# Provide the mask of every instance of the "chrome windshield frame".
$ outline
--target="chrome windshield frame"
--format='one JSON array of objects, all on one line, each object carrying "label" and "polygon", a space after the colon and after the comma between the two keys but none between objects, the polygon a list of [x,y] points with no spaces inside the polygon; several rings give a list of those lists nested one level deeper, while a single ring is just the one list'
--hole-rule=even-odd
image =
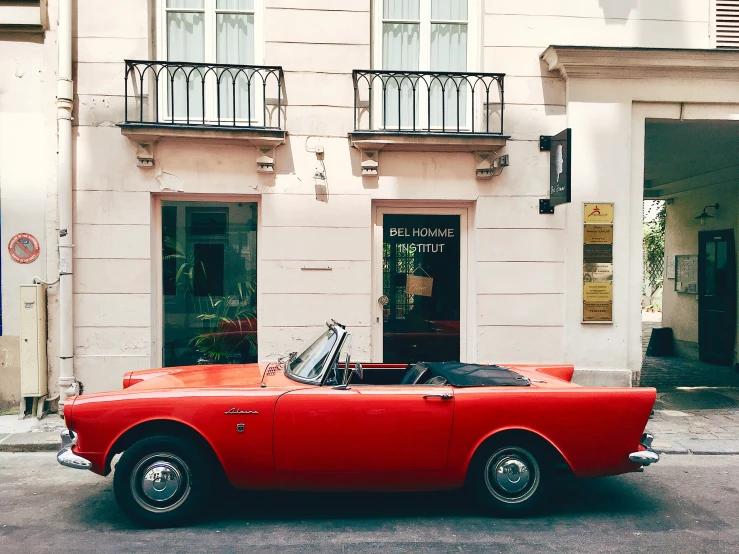
[{"label": "chrome windshield frame", "polygon": [[290,379],[300,383],[321,386],[325,377],[327,371],[338,356],[345,340],[349,335],[344,326],[333,320],[325,323],[329,329],[333,330],[337,338],[318,376],[311,379],[302,378],[290,372],[290,364],[286,364],[285,371],[285,375]]}]

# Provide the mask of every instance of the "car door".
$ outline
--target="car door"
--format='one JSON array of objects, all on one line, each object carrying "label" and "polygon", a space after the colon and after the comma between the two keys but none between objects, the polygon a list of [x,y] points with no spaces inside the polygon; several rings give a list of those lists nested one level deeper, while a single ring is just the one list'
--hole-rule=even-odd
[{"label": "car door", "polygon": [[452,387],[419,385],[389,386],[354,385],[345,390],[323,387],[295,390],[282,395],[276,403],[274,425],[274,458],[277,471],[308,471],[335,472],[356,471],[371,472],[390,471],[439,470],[445,466],[449,446],[454,408],[454,393]]}]

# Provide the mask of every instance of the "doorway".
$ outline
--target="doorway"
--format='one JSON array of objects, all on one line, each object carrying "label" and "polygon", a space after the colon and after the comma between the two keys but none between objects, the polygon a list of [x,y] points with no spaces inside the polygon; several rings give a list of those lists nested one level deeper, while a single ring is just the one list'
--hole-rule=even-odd
[{"label": "doorway", "polygon": [[375,258],[373,266],[376,300],[373,334],[373,360],[388,363],[410,363],[420,361],[442,361],[459,360],[465,356],[464,300],[466,296],[466,289],[463,284],[466,280],[466,210],[446,209],[378,208],[376,213]]},{"label": "doorway", "polygon": [[699,231],[698,285],[699,301],[699,353],[701,361],[722,365],[729,365],[733,363],[734,353],[736,322],[737,292],[734,234],[732,229],[715,231]]}]

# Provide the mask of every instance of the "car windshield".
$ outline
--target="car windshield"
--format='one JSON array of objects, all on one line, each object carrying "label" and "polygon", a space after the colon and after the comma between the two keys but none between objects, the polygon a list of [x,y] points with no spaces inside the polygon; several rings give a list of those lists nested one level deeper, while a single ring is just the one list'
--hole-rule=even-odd
[{"label": "car windshield", "polygon": [[334,347],[337,339],[337,335],[333,328],[329,328],[312,344],[302,353],[293,360],[289,365],[287,369],[287,375],[295,378],[300,381],[319,381],[321,377],[322,371],[330,354]]}]

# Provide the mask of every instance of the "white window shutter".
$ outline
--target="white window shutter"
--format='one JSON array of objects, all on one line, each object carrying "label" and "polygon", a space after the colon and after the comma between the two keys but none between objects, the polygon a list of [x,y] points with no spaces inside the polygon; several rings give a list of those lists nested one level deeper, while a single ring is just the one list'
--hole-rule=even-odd
[{"label": "white window shutter", "polygon": [[716,0],[716,47],[723,49],[739,49],[739,0]]}]

